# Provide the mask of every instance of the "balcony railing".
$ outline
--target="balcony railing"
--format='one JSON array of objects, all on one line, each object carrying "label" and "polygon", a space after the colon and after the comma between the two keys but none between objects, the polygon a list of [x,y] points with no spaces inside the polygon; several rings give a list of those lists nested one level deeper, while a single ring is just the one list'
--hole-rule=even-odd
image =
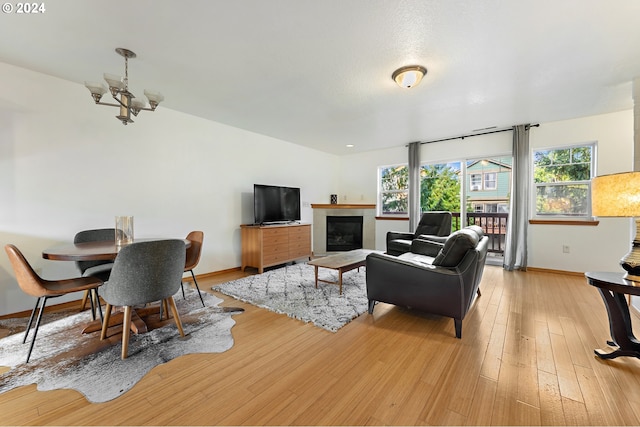
[{"label": "balcony railing", "polygon": [[[467,213],[467,225],[476,225],[480,226],[489,238],[489,247],[488,251],[496,255],[503,255],[506,241],[506,231],[507,227],[508,213]],[[452,212],[452,231],[456,231],[461,228],[460,224],[461,220],[459,212]]]}]

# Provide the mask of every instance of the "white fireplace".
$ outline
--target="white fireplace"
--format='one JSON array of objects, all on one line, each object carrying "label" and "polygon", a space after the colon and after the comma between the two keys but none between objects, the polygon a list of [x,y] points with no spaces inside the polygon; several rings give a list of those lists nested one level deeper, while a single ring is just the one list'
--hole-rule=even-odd
[{"label": "white fireplace", "polygon": [[313,252],[316,257],[338,252],[332,252],[327,250],[327,217],[362,217],[362,248],[367,249],[375,249],[375,214],[376,210],[374,204],[312,204],[313,212]]}]

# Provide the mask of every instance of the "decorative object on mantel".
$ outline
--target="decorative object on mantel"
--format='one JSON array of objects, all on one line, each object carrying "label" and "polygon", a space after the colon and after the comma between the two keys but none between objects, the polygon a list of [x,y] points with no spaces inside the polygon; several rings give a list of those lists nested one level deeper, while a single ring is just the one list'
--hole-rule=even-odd
[{"label": "decorative object on mantel", "polygon": [[592,215],[596,217],[635,217],[636,229],[636,235],[632,242],[630,251],[620,260],[620,264],[627,273],[625,279],[640,282],[640,172],[626,172],[593,177],[591,184]]},{"label": "decorative object on mantel", "polygon": [[160,92],[144,90],[144,93],[150,103],[150,108],[146,108],[146,103],[143,99],[135,97],[128,89],[128,58],[136,58],[136,54],[130,50],[123,48],[116,48],[115,51],[125,59],[125,74],[124,78],[116,75],[105,73],[104,78],[108,83],[110,93],[117,104],[100,102],[103,94],[107,92],[107,88],[102,83],[85,81],[85,86],[89,89],[96,104],[119,107],[121,113],[116,117],[125,125],[132,123],[131,114],[137,116],[141,110],[154,111],[160,102],[164,101],[164,97]]},{"label": "decorative object on mantel", "polygon": [[331,194],[330,197],[330,203],[333,204],[337,204],[338,202],[338,198],[337,194]]},{"label": "decorative object on mantel", "polygon": [[[342,296],[339,292],[339,288],[332,284],[320,284],[315,289],[315,280],[314,267],[303,262],[272,270],[259,274],[213,286],[212,290],[218,291],[237,299],[305,322],[310,322],[333,333],[367,310],[368,306],[364,269],[350,271],[343,276]],[[323,278],[332,281],[337,281],[337,271],[323,271]]]},{"label": "decorative object on mantel", "polygon": [[424,76],[427,72],[427,69],[425,67],[418,65],[411,66],[402,67],[396,70],[392,75],[392,79],[402,88],[410,88],[418,85]]},{"label": "decorative object on mantel", "polygon": [[[186,336],[182,338],[177,334],[172,319],[159,320],[158,314],[146,318],[145,322],[156,327],[145,334],[132,334],[128,359],[120,359],[120,334],[103,341],[99,341],[99,332],[88,334],[79,333],[83,326],[91,321],[91,314],[87,311],[42,325],[36,348],[29,364],[24,364],[23,333],[16,333],[0,340],[0,366],[8,366],[12,369],[0,375],[0,393],[25,385],[36,384],[38,390],[75,389],[84,395],[88,401],[96,403],[105,402],[118,397],[128,391],[153,368],[185,354],[202,353],[219,353],[229,350],[234,344],[231,328],[236,324],[231,315],[241,312],[217,307],[223,300],[211,294],[202,293],[208,307],[202,307],[192,288],[187,288],[188,298],[175,298]],[[0,320],[0,328],[17,331],[25,329],[27,318]]]}]

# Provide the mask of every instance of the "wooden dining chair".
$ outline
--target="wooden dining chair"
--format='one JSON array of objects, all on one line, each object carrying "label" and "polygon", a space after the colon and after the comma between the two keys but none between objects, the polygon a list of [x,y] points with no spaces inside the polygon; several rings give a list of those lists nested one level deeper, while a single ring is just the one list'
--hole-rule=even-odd
[{"label": "wooden dining chair", "polygon": [[[199,295],[203,308],[205,304],[195,276],[193,270],[198,264],[200,259],[204,235],[203,231],[192,231],[187,235],[186,239],[190,241],[191,245],[186,249],[186,259],[184,268],[184,272],[190,272]],[[183,298],[185,298],[183,283],[181,281],[181,287]]]},{"label": "wooden dining chair", "polygon": [[184,240],[175,239],[132,243],[122,247],[115,260],[109,280],[103,287],[101,294],[106,303],[104,318],[101,334],[101,340],[106,339],[112,308],[116,306],[124,307],[124,319],[122,327],[122,359],[127,358],[133,306],[146,304],[157,301],[169,306],[180,335],[185,336],[173,296],[178,291],[179,285],[184,269],[186,253]]},{"label": "wooden dining chair", "polygon": [[46,280],[40,277],[33,269],[19,249],[13,245],[9,244],[5,246],[5,250],[8,256],[20,287],[26,294],[37,298],[36,303],[28,322],[23,341],[25,344],[32,325],[35,313],[39,310],[33,335],[25,363],[28,363],[32,352],[47,300],[51,298],[59,297],[70,293],[82,291],[96,291],[104,282],[97,277],[82,277],[59,280]]}]

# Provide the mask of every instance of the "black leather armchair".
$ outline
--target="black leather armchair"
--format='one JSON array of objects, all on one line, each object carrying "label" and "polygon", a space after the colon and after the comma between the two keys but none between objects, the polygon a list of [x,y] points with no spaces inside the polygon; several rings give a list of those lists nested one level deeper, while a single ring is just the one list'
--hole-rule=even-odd
[{"label": "black leather armchair", "polygon": [[377,301],[408,307],[443,316],[452,317],[454,321],[456,337],[461,338],[462,322],[472,303],[476,294],[480,295],[479,285],[482,277],[488,248],[488,238],[479,226],[469,226],[450,235],[444,242],[420,238],[413,241],[411,251],[397,257],[380,253],[372,253],[366,257],[366,281],[369,304],[369,314],[373,313]]},{"label": "black leather armchair", "polygon": [[408,232],[388,231],[386,239],[386,244],[387,248],[386,253],[392,255],[400,255],[411,250],[412,241],[422,235],[439,236],[447,236],[451,233],[452,213],[444,211],[433,211],[431,212],[425,212],[422,216],[418,225],[414,233]]}]

